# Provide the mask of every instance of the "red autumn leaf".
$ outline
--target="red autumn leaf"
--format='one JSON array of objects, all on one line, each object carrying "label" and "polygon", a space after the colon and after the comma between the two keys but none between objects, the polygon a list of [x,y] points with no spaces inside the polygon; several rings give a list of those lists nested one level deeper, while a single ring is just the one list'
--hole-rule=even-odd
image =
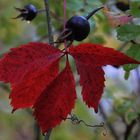
[{"label": "red autumn leaf", "polygon": [[67,116],[71,111],[74,106],[74,104],[76,97],[75,84],[74,80],[73,75],[68,62],[65,68],[56,78],[43,92],[39,98],[37,100],[33,108],[34,108],[34,113],[35,117],[42,129],[43,133],[47,132],[49,129],[54,127],[59,124],[60,124],[61,121],[67,117]]},{"label": "red autumn leaf", "polygon": [[114,50],[111,48],[107,48],[97,44],[81,44],[73,48],[72,46],[69,51],[69,52],[74,58],[75,59],[78,72],[80,75],[80,83],[82,86],[83,87],[82,90],[83,99],[89,107],[93,107],[95,110],[97,112],[100,99],[103,92],[104,84],[104,73],[102,69],[102,66],[107,65],[114,65],[118,66],[123,64],[134,63],[139,63],[139,62],[125,55],[124,54]]},{"label": "red autumn leaf", "polygon": [[83,98],[83,99],[86,103],[88,106],[89,107],[94,107],[96,113],[98,110],[99,101],[103,92],[104,82],[105,81],[104,76],[104,72],[101,67],[96,67],[95,65],[95,67],[91,65],[90,66],[85,64],[84,65],[77,61],[76,60],[76,64],[78,72],[80,75],[80,85],[83,86],[82,92]]},{"label": "red autumn leaf", "polygon": [[24,45],[19,46],[21,47],[16,48],[12,48],[10,52],[5,55],[4,56],[0,61],[0,80],[4,81],[5,82],[9,82],[12,84],[16,84],[22,81],[22,80],[26,74],[27,73],[31,73],[34,71],[38,70],[43,67],[46,67],[51,60],[56,58],[60,57],[61,53],[61,51],[47,44],[40,43],[34,42],[35,43],[31,43]]},{"label": "red autumn leaf", "polygon": [[23,45],[18,48],[11,49],[11,52],[5,55],[3,59],[1,59],[0,64],[0,79],[6,82],[10,82],[12,85],[12,92],[10,95],[11,101],[12,107],[13,105],[13,110],[15,110],[19,108],[23,108],[32,106],[38,97],[48,84],[54,79],[58,72],[58,67],[59,59],[61,55],[61,51],[47,44],[39,43],[30,43],[26,45]]},{"label": "red autumn leaf", "polygon": [[104,73],[101,67],[109,64],[118,66],[123,64],[134,63],[140,63],[135,60],[121,53],[110,48],[106,48],[100,45],[94,44],[82,44],[77,46],[76,48],[72,47],[65,52],[59,50],[47,44],[39,43],[30,43],[26,45],[23,45],[18,48],[11,49],[11,51],[4,56],[0,61],[0,80],[6,82],[10,82],[12,86],[12,93],[10,94],[11,102],[14,110],[20,108],[33,107],[35,117],[39,124],[42,129],[43,133],[47,132],[49,129],[54,127],[59,124],[62,120],[66,118],[71,111],[74,106],[74,102],[76,98],[74,79],[68,61],[66,66],[64,70],[59,74],[59,61],[62,56],[69,54],[73,56],[76,62],[78,72],[80,75],[80,82],[83,88],[82,91],[83,98],[86,103],[89,107],[94,107],[96,112],[97,110],[100,99],[103,92],[104,82]]},{"label": "red autumn leaf", "polygon": [[35,102],[39,96],[44,90],[49,83],[53,80],[58,73],[58,69],[59,65],[58,66],[59,59],[56,59],[56,60],[49,64],[44,67],[43,67],[38,70],[28,74],[26,74],[22,81],[23,82],[21,82],[12,88],[12,91],[10,95],[11,100],[11,104],[13,107],[13,111],[19,108],[22,108],[31,107]]},{"label": "red autumn leaf", "polygon": [[84,43],[86,44],[81,44],[75,47],[71,47],[69,51],[69,53],[73,56],[75,60],[79,61],[83,64],[87,64],[95,66],[99,66],[112,65],[120,66],[121,65],[131,63],[129,64],[134,63],[139,64],[139,62],[135,60],[134,59],[129,57],[122,53],[111,48],[108,48],[98,44]]}]

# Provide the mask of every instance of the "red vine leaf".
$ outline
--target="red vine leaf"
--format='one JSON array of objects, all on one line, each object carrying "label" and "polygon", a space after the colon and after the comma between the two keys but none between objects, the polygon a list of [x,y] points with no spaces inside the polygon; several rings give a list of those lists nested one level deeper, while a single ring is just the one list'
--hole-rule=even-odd
[{"label": "red vine leaf", "polygon": [[40,43],[34,42],[35,43],[31,43],[24,45],[19,46],[21,47],[16,48],[12,48],[10,52],[5,55],[4,56],[0,61],[0,80],[4,81],[5,82],[9,82],[13,85],[14,85],[21,82],[25,75],[33,72],[33,71],[37,71],[41,68],[44,67],[46,67],[51,60],[56,58],[60,57],[61,53],[61,51],[47,44]]},{"label": "red vine leaf", "polygon": [[121,65],[135,63],[135,64],[139,64],[139,62],[135,60],[134,59],[129,57],[122,53],[111,48],[108,48],[98,44],[84,43],[75,47],[71,47],[69,51],[69,52],[74,58],[74,59],[83,64],[91,65],[93,66],[97,66],[114,65],[119,66]]},{"label": "red vine leaf", "polygon": [[98,110],[99,101],[101,97],[102,93],[103,95],[104,80],[105,82],[104,75],[104,71],[101,69],[103,68],[91,66],[84,64],[86,65],[81,64],[80,62],[76,62],[78,72],[80,75],[80,85],[83,86],[83,87],[82,91],[83,99],[86,103],[88,106],[89,107],[93,107],[95,110],[96,113]]},{"label": "red vine leaf", "polygon": [[75,84],[74,80],[73,75],[68,62],[64,70],[58,75],[57,76],[55,80],[45,89],[41,95],[37,100],[33,108],[34,108],[34,113],[35,117],[42,129],[43,133],[47,132],[49,129],[54,127],[59,124],[62,120],[66,118],[67,116],[71,111],[74,106],[74,104],[76,97]]},{"label": "red vine leaf", "polygon": [[20,46],[19,48],[15,48],[11,49],[11,52],[10,52],[4,56],[4,58],[0,60],[0,79],[6,82],[10,82],[12,85],[12,93],[10,94],[11,102],[14,111],[15,109],[29,107],[33,105],[37,98],[45,88],[54,78],[57,74],[58,72],[58,68],[59,58],[62,56],[61,51],[47,44],[39,43],[28,43],[30,44]]},{"label": "red vine leaf", "polygon": [[13,111],[19,108],[22,108],[31,107],[35,102],[41,93],[43,92],[47,85],[49,85],[51,81],[53,81],[55,77],[58,73],[58,69],[59,67],[58,62],[59,64],[59,59],[57,59],[50,64],[49,64],[44,67],[43,67],[38,70],[31,73],[26,74],[22,81],[23,82],[21,82],[12,88],[12,91],[10,95],[11,100],[11,104],[13,107]]},{"label": "red vine leaf", "polygon": [[74,58],[75,59],[78,72],[80,75],[80,83],[82,86],[83,87],[82,90],[83,99],[89,107],[93,107],[95,110],[97,112],[100,99],[103,92],[104,84],[104,73],[102,69],[102,66],[107,65],[114,65],[118,66],[123,64],[134,63],[138,63],[139,65],[139,62],[121,53],[110,48],[103,47],[102,45],[94,44],[81,44],[75,47],[71,47],[69,50],[69,52]]},{"label": "red vine leaf", "polygon": [[76,97],[75,85],[74,80],[70,66],[68,60],[65,68],[59,74],[59,61],[62,56],[69,54],[73,56],[76,62],[77,69],[80,76],[80,83],[82,87],[82,91],[83,99],[89,107],[93,107],[95,110],[97,112],[100,99],[103,92],[104,84],[104,73],[101,67],[109,64],[118,66],[124,64],[130,64],[132,63],[139,64],[139,62],[121,53],[110,48],[106,48],[101,45],[95,44],[81,44],[75,47],[70,47],[66,52],[55,48],[47,44],[39,43],[31,43],[24,45],[22,45],[18,48],[11,49],[11,51],[5,55],[0,61],[0,80],[6,82],[10,82],[12,86],[12,92],[10,95],[11,100],[11,104],[13,107],[13,111],[20,108],[33,107],[34,111],[34,115],[39,124],[42,129],[43,133],[48,132],[48,130],[54,127],[59,124],[62,120],[66,118],[73,108]]}]

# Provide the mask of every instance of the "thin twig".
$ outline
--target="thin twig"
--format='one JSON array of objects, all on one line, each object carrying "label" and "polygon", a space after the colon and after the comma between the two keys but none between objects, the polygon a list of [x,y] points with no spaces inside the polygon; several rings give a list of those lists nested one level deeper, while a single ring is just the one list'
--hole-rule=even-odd
[{"label": "thin twig", "polygon": [[[47,21],[48,35],[49,43],[52,43],[54,41],[53,38],[52,29],[51,20],[50,13],[49,0],[44,0],[45,7],[46,11],[46,17]],[[52,129],[51,128],[45,136],[45,140],[49,140],[51,133]]]},{"label": "thin twig", "polygon": [[106,136],[107,134],[107,130],[104,126],[104,122],[100,123],[101,124],[92,125],[88,124],[83,120],[79,119],[75,114],[71,114],[70,117],[66,118],[62,118],[65,120],[66,119],[71,120],[72,124],[77,125],[81,124],[82,122],[85,126],[94,128],[95,127],[99,127],[104,128],[105,132],[104,130],[103,135]]},{"label": "thin twig", "polygon": [[50,12],[49,4],[49,0],[44,0],[46,12],[47,23],[48,33],[49,43],[53,42],[53,38],[52,29],[51,23]]},{"label": "thin twig", "polygon": [[[134,127],[139,124],[140,120],[140,115],[138,115],[138,117],[136,119],[132,120],[132,122],[126,126],[126,132],[125,130],[124,140],[128,140],[128,138],[132,133]],[[139,131],[138,130],[138,132],[139,132]]]},{"label": "thin twig", "polygon": [[137,122],[136,118],[135,120],[133,120],[130,124],[126,126],[126,130],[124,136],[124,140],[128,140],[128,138],[130,135],[132,130]]},{"label": "thin twig", "polygon": [[45,136],[45,139],[43,140],[49,140],[52,130],[51,128]]},{"label": "thin twig", "polygon": [[[112,124],[111,126],[111,124],[107,122],[106,124],[107,124],[112,134],[116,140],[119,140],[119,137],[116,132],[113,126]],[[99,106],[101,114],[104,120],[107,120],[107,116],[101,104]]]},{"label": "thin twig", "polygon": [[40,140],[40,129],[37,123],[35,123],[34,126],[35,136],[35,140]]},{"label": "thin twig", "polygon": [[137,80],[138,85],[138,89],[137,90],[139,94],[140,92],[140,76],[139,67],[135,69]]}]

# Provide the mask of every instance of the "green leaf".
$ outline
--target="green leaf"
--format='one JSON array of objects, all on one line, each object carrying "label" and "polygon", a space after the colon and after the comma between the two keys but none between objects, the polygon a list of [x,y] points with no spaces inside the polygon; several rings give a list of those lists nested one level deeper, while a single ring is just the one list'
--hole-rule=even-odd
[{"label": "green leaf", "polygon": [[67,3],[67,7],[68,9],[73,11],[77,11],[83,8],[83,2],[79,1],[75,1],[71,2],[71,0],[68,0]]},{"label": "green leaf", "polygon": [[104,4],[108,3],[107,2],[107,0],[99,0]]},{"label": "green leaf", "polygon": [[131,134],[128,138],[128,140],[135,140],[137,139],[133,136]]},{"label": "green leaf", "polygon": [[138,116],[137,112],[131,111],[129,112],[127,112],[126,117],[128,122],[130,123],[134,120],[138,118]]},{"label": "green leaf", "polygon": [[127,81],[130,75],[130,71],[126,71],[124,77],[125,81],[126,79]]},{"label": "green leaf", "polygon": [[[127,55],[139,61],[140,61],[140,45],[133,44],[126,52]],[[129,78],[129,74],[131,70],[135,69],[135,68],[139,66],[136,64],[126,64],[128,65],[124,65],[123,67],[126,72],[125,75],[125,79],[128,79]]]},{"label": "green leaf", "polygon": [[133,16],[140,17],[140,0],[134,0],[130,2],[130,7],[131,13]]},{"label": "green leaf", "polygon": [[130,100],[125,100],[121,101],[116,101],[115,105],[116,103],[116,109],[119,114],[124,114],[124,112],[129,112],[130,108],[132,108],[133,104],[134,103]]},{"label": "green leaf", "polygon": [[72,2],[70,1],[72,0],[68,0],[67,3],[67,9],[71,11],[72,12],[77,12],[79,10],[80,11],[84,10],[84,14],[86,14],[87,16],[88,12],[91,12],[92,10],[97,8],[103,4],[98,0],[94,0],[94,3],[93,0],[89,0],[85,2],[86,1],[79,1],[77,0],[76,2],[76,0]]},{"label": "green leaf", "polygon": [[140,108],[138,108],[137,111],[138,115],[140,115]]},{"label": "green leaf", "polygon": [[134,40],[138,37],[140,37],[140,26],[138,25],[137,25],[128,24],[124,25],[118,28],[117,31],[117,38],[122,41],[129,41]]}]

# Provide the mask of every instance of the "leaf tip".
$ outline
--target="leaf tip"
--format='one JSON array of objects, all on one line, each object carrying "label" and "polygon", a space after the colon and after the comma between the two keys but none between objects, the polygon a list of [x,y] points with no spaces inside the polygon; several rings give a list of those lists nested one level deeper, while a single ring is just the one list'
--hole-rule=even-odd
[{"label": "leaf tip", "polygon": [[11,113],[13,114],[16,110],[17,109],[12,109]]},{"label": "leaf tip", "polygon": [[98,113],[98,108],[93,109],[95,110],[95,113]]}]

